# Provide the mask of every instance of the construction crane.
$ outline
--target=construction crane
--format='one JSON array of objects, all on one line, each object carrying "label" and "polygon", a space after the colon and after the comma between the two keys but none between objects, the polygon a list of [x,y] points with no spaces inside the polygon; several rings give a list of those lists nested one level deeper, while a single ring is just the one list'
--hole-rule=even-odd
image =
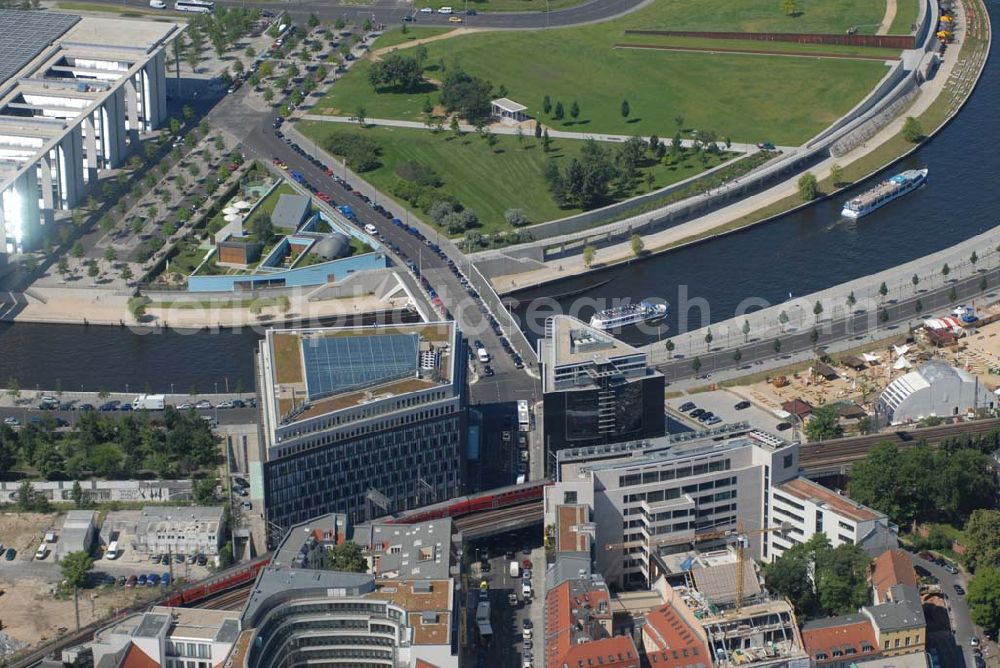
[{"label": "construction crane", "polygon": [[694,544],[719,539],[733,539],[736,553],[736,612],[740,611],[742,604],[744,583],[743,578],[747,547],[751,536],[773,533],[784,535],[790,531],[791,527],[787,521],[778,526],[747,530],[741,520],[737,520],[735,529],[730,528],[711,530],[706,532],[698,533],[691,537],[683,537],[669,536],[662,538],[655,538],[651,537],[645,541],[632,541],[620,543],[612,543],[605,546],[605,550],[645,546],[651,550],[657,547],[667,545],[678,545],[688,543]]}]

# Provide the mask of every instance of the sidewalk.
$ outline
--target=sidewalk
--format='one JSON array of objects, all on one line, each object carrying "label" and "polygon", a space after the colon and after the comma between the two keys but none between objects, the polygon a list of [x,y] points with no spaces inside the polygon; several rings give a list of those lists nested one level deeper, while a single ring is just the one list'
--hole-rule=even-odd
[{"label": "sidewalk", "polygon": [[[581,140],[593,139],[602,142],[623,142],[635,136],[633,135],[607,134],[565,131],[549,129],[550,138]],[[536,121],[530,120],[517,124],[509,124],[498,122],[489,125],[486,129],[495,134],[506,135],[516,135],[519,126],[524,136],[533,136]],[[422,122],[390,119],[366,118],[365,123],[370,126],[383,126],[416,129],[429,131],[428,126]],[[358,123],[355,117],[338,116],[306,113],[296,117],[303,120],[354,124]],[[730,143],[730,147],[725,150],[736,153],[749,153],[757,150],[756,145],[741,143]],[[462,133],[476,133],[476,127],[466,123],[459,123]],[[695,140],[682,138],[682,145],[686,148],[693,146]],[[793,151],[797,147],[777,146],[777,149],[787,153]],[[649,137],[639,136],[644,142],[648,142]],[[671,138],[659,138],[669,143]]]}]

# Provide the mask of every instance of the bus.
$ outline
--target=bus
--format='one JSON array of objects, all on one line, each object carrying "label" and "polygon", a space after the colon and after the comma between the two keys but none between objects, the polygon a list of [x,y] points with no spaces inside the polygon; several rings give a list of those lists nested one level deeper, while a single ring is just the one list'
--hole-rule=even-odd
[{"label": "bus", "polygon": [[214,11],[214,3],[210,0],[176,0],[174,7],[175,11],[202,13],[208,13]]},{"label": "bus", "polygon": [[530,430],[530,415],[527,400],[520,400],[517,402],[518,420],[519,430],[525,432]]}]

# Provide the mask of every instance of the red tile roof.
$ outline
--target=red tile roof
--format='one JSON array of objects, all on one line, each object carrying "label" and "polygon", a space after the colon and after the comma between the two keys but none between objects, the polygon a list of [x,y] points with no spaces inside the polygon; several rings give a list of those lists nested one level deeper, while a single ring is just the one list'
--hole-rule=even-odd
[{"label": "red tile roof", "polygon": [[160,664],[155,660],[146,654],[134,644],[131,644],[121,665],[121,668],[160,668]]},{"label": "red tile roof", "polygon": [[418,659],[415,664],[415,668],[436,668],[438,667],[422,659]]},{"label": "red tile roof", "polygon": [[802,630],[803,645],[814,666],[868,658],[879,654],[875,631],[869,619],[854,614],[840,619],[820,620],[818,626],[812,627],[808,623]]},{"label": "red tile roof", "polygon": [[903,550],[893,549],[882,553],[873,561],[872,584],[873,588],[878,592],[879,602],[886,602],[889,588],[898,584],[917,586],[917,580],[915,570],[908,556]]},{"label": "red tile roof", "polygon": [[589,642],[573,645],[557,664],[548,664],[553,668],[639,668],[640,662],[639,653],[630,636],[613,636]]},{"label": "red tile roof", "polygon": [[778,490],[804,501],[810,501],[819,505],[824,505],[848,519],[859,522],[876,520],[884,516],[863,505],[858,503],[848,497],[838,494],[832,490],[808,479],[799,477],[788,481],[779,486]]},{"label": "red tile roof", "polygon": [[[567,580],[545,594],[545,624],[543,644],[546,666],[550,668],[577,667],[576,662],[569,662],[567,657],[581,657],[575,648],[593,645],[608,639],[611,622],[610,600],[606,585],[585,580]],[[622,653],[625,663],[614,665],[628,666],[632,658],[638,666],[637,654],[633,643],[629,639],[629,645],[632,649],[631,658],[626,651]],[[589,653],[584,655],[583,666],[588,666],[585,658]],[[599,665],[594,654],[595,665]],[[617,649],[613,654],[618,655]]]},{"label": "red tile roof", "polygon": [[663,666],[667,668],[703,665],[707,667],[711,665],[708,648],[699,632],[690,625],[677,611],[670,602],[646,614],[646,625],[644,629],[644,649],[650,665]]},{"label": "red tile roof", "polygon": [[557,539],[556,552],[586,552],[590,550],[590,540],[587,534],[576,531],[576,527],[587,522],[589,518],[589,508],[584,505],[559,505],[557,509]]},{"label": "red tile roof", "polygon": [[807,402],[801,399],[797,398],[793,400],[786,401],[781,404],[781,408],[785,411],[801,418],[808,417],[814,408]]}]

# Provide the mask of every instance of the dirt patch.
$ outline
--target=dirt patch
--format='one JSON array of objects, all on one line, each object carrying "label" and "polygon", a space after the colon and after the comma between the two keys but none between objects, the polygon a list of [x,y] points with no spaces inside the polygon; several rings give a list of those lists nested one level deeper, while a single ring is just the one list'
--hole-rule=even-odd
[{"label": "dirt patch", "polygon": [[0,513],[0,541],[6,549],[12,547],[18,552],[17,558],[29,558],[43,538],[46,531],[58,529],[57,514],[23,513]]},{"label": "dirt patch", "polygon": [[851,55],[836,53],[820,52],[781,51],[762,49],[743,49],[710,47],[680,47],[646,44],[615,44],[613,48],[628,49],[687,52],[722,53],[740,55],[755,55],[824,58],[829,58],[855,60],[872,60],[882,62],[888,60],[899,60],[899,56],[867,56]]},{"label": "dirt patch", "polygon": [[[54,585],[34,578],[23,578],[14,585],[6,583],[2,586],[3,593],[0,597],[0,619],[3,623],[3,632],[18,642],[31,646],[46,642],[75,628],[75,615],[72,595],[57,598],[54,592]],[[80,591],[79,599],[80,625],[85,625],[99,619],[109,618],[117,611],[141,600],[151,600],[161,593],[158,588],[143,588],[129,589],[113,587],[100,587]]]}]

